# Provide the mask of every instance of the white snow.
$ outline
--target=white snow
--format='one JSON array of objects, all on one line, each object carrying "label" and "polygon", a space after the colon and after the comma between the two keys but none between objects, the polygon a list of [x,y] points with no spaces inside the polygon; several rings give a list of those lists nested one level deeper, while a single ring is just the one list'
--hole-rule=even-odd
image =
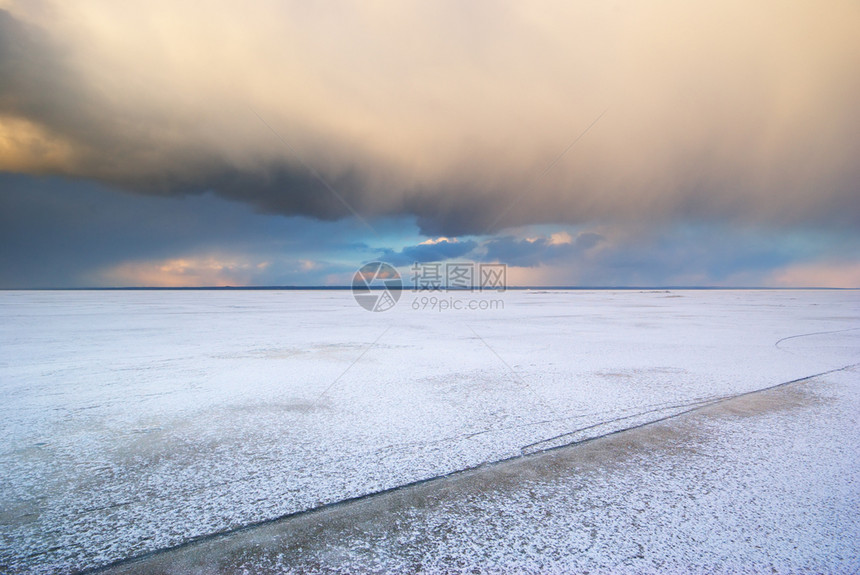
[{"label": "white snow", "polygon": [[857,417],[860,369],[854,368],[735,398],[665,420],[526,458],[519,458],[280,520],[119,565],[106,572],[112,575],[150,574],[205,575],[216,573],[655,573],[747,574],[800,573],[855,574],[860,566],[860,422]]},{"label": "white snow", "polygon": [[96,566],[213,533],[488,462],[606,432],[672,414],[703,402],[860,363],[860,294],[855,291],[676,291],[664,293],[594,291],[454,294],[455,299],[503,299],[504,310],[414,310],[407,291],[395,309],[379,314],[357,306],[349,292],[329,291],[60,291],[56,292],[0,292],[0,446],[0,571],[66,572]]}]

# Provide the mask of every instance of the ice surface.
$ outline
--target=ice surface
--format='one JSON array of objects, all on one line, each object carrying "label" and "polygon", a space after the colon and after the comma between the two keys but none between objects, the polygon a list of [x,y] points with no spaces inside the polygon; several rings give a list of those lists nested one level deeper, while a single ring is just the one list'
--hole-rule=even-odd
[{"label": "ice surface", "polygon": [[504,310],[413,310],[411,292],[391,311],[372,314],[357,305],[348,291],[100,291],[96,292],[0,292],[0,391],[3,395],[0,429],[0,570],[70,572],[181,543],[189,539],[469,467],[675,413],[691,405],[860,363],[860,298],[855,291],[683,291],[644,294],[635,291],[509,292],[502,294],[454,294],[455,299],[503,299]]},{"label": "ice surface", "polygon": [[857,416],[860,369],[855,368],[722,401],[675,417],[529,457],[515,459],[329,507],[174,549],[109,569],[104,575],[209,575],[215,573],[541,573],[652,574],[676,573],[727,574],[820,573],[854,575],[860,568],[860,426]]}]

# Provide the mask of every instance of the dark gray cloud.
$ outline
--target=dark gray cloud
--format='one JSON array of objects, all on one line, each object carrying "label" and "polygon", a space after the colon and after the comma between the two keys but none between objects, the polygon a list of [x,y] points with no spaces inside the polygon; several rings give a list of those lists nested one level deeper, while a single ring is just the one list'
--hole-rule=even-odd
[{"label": "dark gray cloud", "polygon": [[[0,174],[0,289],[20,288],[137,285],[134,267],[156,270],[174,260],[188,260],[189,274],[195,265],[212,267],[218,260],[236,268],[232,275],[252,285],[319,285],[333,282],[327,276],[354,272],[356,264],[373,252],[360,241],[368,231],[357,222],[323,223],[304,218],[258,215],[245,204],[224,201],[210,194],[171,198],[161,198],[122,193],[88,182]],[[403,222],[377,222],[378,231],[385,236]],[[225,283],[231,278],[231,269],[224,269]],[[214,271],[206,277],[220,278]],[[124,264],[127,274],[118,273]]]},{"label": "dark gray cloud", "polygon": [[[362,262],[380,258],[405,267],[414,262],[454,260],[496,261],[508,264],[512,285],[790,285],[858,285],[860,233],[810,228],[786,230],[699,223],[632,232],[622,226],[602,226],[593,231],[552,232],[551,228],[501,237],[416,244],[416,230],[405,220],[375,220],[376,235],[354,220],[321,222],[306,218],[258,214],[247,204],[226,201],[212,194],[164,198],[122,193],[89,182],[0,174],[0,289],[16,288],[145,285],[297,285],[346,284]],[[381,250],[371,247],[379,244],[406,247]]]},{"label": "dark gray cloud", "polygon": [[511,266],[526,266],[538,285],[623,286],[842,286],[857,286],[860,274],[855,255],[860,249],[860,234],[810,228],[789,230],[730,225],[702,222],[695,224],[678,224],[655,230],[650,229],[632,233],[622,228],[604,228],[596,239],[588,231],[579,235],[585,242],[577,247],[577,241],[551,246],[549,239],[538,238],[531,242],[509,238],[489,242],[496,259]]},{"label": "dark gray cloud", "polygon": [[407,246],[399,250],[387,249],[383,250],[377,258],[395,266],[402,266],[414,263],[437,262],[464,257],[471,253],[479,244],[473,240],[458,241],[443,239],[415,245]]},{"label": "dark gray cloud", "polygon": [[[857,227],[860,223],[860,113],[860,41],[851,24],[859,18],[857,3],[836,1],[825,8],[773,1],[752,4],[732,1],[711,5],[677,2],[612,5],[545,4],[536,11],[519,3],[502,3],[480,17],[481,30],[451,32],[462,7],[456,3],[375,6],[345,2],[336,17],[296,2],[247,9],[216,2],[205,14],[190,6],[156,2],[10,4],[0,12],[0,169],[92,179],[141,194],[170,196],[209,192],[253,205],[262,212],[332,220],[351,215],[338,196],[364,217],[409,216],[429,235],[483,234],[511,226],[613,221],[652,226],[698,220],[781,226]],[[563,157],[557,157],[607,107],[601,121]]]},{"label": "dark gray cloud", "polygon": [[492,261],[498,261],[509,265],[523,267],[532,267],[562,263],[568,263],[588,250],[605,241],[605,237],[593,232],[582,232],[574,238],[568,237],[560,239],[541,237],[529,239],[521,239],[511,236],[507,236],[490,240],[485,244],[486,254],[485,259]]}]

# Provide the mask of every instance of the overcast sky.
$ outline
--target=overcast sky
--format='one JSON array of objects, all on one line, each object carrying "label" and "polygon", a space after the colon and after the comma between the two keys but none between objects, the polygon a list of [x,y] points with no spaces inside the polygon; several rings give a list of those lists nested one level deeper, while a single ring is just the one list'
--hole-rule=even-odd
[{"label": "overcast sky", "polygon": [[447,1],[338,2],[0,1],[0,288],[28,287],[347,284],[360,264],[381,258],[407,270],[414,261],[479,261],[507,263],[509,282],[523,285],[860,286],[860,5],[855,1],[725,1],[711,3],[667,0],[531,2]]}]

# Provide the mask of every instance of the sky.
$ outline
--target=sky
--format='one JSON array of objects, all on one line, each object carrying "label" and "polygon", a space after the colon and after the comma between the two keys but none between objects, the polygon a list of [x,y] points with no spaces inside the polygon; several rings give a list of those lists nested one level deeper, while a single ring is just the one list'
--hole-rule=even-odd
[{"label": "sky", "polygon": [[234,2],[0,0],[0,288],[264,285],[347,285],[360,265],[377,259],[398,266],[406,277],[415,262],[482,262],[506,264],[510,285],[614,286],[860,287],[860,4],[853,0],[692,2],[679,0],[524,2],[486,1]]}]

